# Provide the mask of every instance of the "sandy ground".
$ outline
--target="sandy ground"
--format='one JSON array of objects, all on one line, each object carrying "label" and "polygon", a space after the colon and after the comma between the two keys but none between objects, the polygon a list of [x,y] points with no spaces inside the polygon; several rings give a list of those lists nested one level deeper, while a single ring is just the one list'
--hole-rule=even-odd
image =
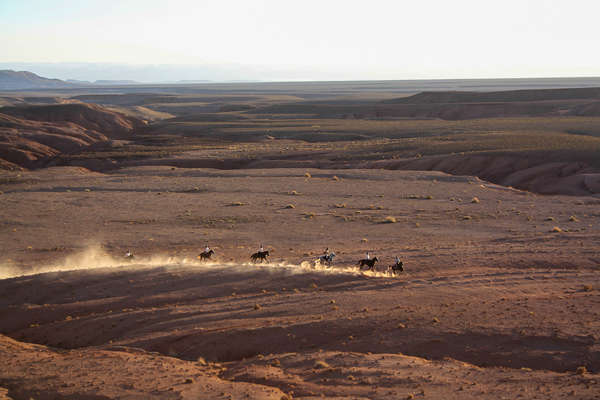
[{"label": "sandy ground", "polygon": [[[138,167],[101,175],[78,168],[54,168],[32,172],[4,173],[0,176],[0,294],[0,363],[7,366],[0,374],[0,395],[15,399],[46,398],[348,398],[390,399],[421,398],[465,399],[561,398],[596,399],[600,390],[600,269],[600,200],[589,197],[540,196],[491,184],[472,177],[450,176],[442,173],[371,170],[310,170],[284,169],[227,171],[162,167]],[[376,272],[360,271],[355,264],[367,251],[381,259]],[[261,242],[272,252],[269,264],[253,265],[247,261]],[[331,269],[313,263],[327,246],[338,254]],[[216,262],[202,264],[195,258],[207,242],[216,251]],[[405,263],[405,272],[395,277],[386,270],[397,254]],[[137,255],[131,263],[122,258],[127,248]]]}]

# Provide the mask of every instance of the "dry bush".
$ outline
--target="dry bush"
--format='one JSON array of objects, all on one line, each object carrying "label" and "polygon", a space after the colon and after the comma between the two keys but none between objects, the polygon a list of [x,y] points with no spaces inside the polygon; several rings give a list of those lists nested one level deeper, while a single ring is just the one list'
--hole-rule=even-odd
[{"label": "dry bush", "polygon": [[289,209],[295,209],[295,205],[291,204],[286,205],[284,208]]},{"label": "dry bush", "polygon": [[580,221],[575,217],[577,216],[572,215],[569,217],[569,221],[572,222],[576,222]]},{"label": "dry bush", "polygon": [[231,203],[228,205],[233,206],[243,206],[247,204],[239,201],[236,201]]},{"label": "dry bush", "polygon": [[347,207],[346,203],[341,203],[339,204],[334,204],[334,207],[337,208],[345,208]]},{"label": "dry bush", "polygon": [[387,216],[386,219],[385,217],[381,223],[396,223],[397,221],[395,217],[391,216]]},{"label": "dry bush", "polygon": [[295,191],[297,190],[293,190],[288,193],[290,195],[299,195],[299,192]]},{"label": "dry bush", "polygon": [[477,197],[473,197],[471,201],[471,203],[475,203],[476,204],[480,203],[480,201]]},{"label": "dry bush", "polygon": [[317,360],[316,362],[315,360],[314,367],[316,369],[330,369],[331,367],[328,363],[322,360]]},{"label": "dry bush", "polygon": [[472,217],[470,215],[466,215],[461,218],[464,220],[472,220]]},{"label": "dry bush", "polygon": [[583,290],[586,292],[591,292],[593,290],[593,286],[590,284],[587,284],[583,285]]},{"label": "dry bush", "polygon": [[555,233],[559,233],[564,231],[560,228],[561,227],[556,226],[554,226],[551,231],[551,232]]},{"label": "dry bush", "polygon": [[313,176],[308,172],[306,172],[304,176],[307,178],[311,178]]},{"label": "dry bush", "polygon": [[588,372],[586,367],[584,366],[579,366],[576,370],[576,374],[579,375],[584,375]]},{"label": "dry bush", "polygon": [[544,220],[549,221],[555,221],[557,220],[553,217],[548,217]]},{"label": "dry bush", "polygon": [[254,310],[260,310],[262,307],[260,304],[256,303],[254,306]]}]

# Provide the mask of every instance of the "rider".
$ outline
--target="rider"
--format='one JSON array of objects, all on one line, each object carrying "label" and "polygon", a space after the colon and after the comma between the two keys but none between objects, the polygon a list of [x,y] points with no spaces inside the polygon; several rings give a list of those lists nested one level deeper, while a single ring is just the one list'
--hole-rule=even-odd
[{"label": "rider", "polygon": [[399,257],[397,256],[395,256],[396,267],[397,266],[398,266],[402,263]]},{"label": "rider", "polygon": [[210,252],[210,248],[207,243],[204,250],[205,255],[206,254]]},{"label": "rider", "polygon": [[370,254],[367,250],[366,255],[366,259],[369,260],[370,260]]},{"label": "rider", "polygon": [[125,255],[125,258],[133,258],[133,253],[129,250],[128,249]]},{"label": "rider", "polygon": [[259,248],[259,252],[262,253],[264,252],[264,248],[262,243],[261,243]]}]

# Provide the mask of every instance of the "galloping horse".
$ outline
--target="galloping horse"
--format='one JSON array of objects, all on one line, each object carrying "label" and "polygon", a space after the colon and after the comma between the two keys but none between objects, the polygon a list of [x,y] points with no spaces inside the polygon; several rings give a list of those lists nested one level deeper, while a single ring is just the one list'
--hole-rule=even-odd
[{"label": "galloping horse", "polygon": [[394,275],[400,272],[404,272],[403,263],[402,261],[396,261],[396,264],[388,266],[388,270],[392,271],[392,272]]},{"label": "galloping horse", "polygon": [[319,263],[322,264],[326,264],[329,266],[331,266],[333,262],[333,258],[337,255],[333,252],[326,254],[319,257]]},{"label": "galloping horse", "polygon": [[361,270],[363,266],[367,266],[367,270],[375,271],[374,270],[374,266],[378,259],[379,258],[375,257],[371,259],[365,259],[359,260],[358,264],[360,268]]},{"label": "galloping horse", "polygon": [[262,263],[263,261],[267,262],[268,261],[267,258],[269,255],[269,251],[259,251],[257,252],[252,254],[250,258],[251,258],[251,261],[255,263],[259,261]]},{"label": "galloping horse", "polygon": [[212,256],[214,253],[214,251],[212,249],[207,252],[205,251],[199,254],[198,258],[202,261],[206,260],[210,260]]}]

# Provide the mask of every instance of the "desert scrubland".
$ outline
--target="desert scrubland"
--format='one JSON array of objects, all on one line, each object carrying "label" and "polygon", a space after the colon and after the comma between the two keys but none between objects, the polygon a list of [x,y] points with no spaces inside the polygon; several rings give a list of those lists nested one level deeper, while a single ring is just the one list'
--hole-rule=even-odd
[{"label": "desert scrubland", "polygon": [[[595,399],[600,391],[600,156],[600,92],[597,88],[508,90],[488,82],[477,91],[429,91],[364,83],[194,85],[4,92],[0,100],[0,248],[0,397],[16,399],[86,398],[279,399],[301,398],[436,399]],[[250,256],[261,244],[271,252],[267,263],[251,264]],[[356,263],[368,253],[379,260],[373,271],[361,270]],[[331,267],[316,261],[326,248],[337,254]],[[201,262],[197,257],[207,243],[215,252],[213,261]],[[394,274],[388,269],[397,255],[404,263],[404,272]],[[129,249],[136,256],[131,260],[123,257]]]}]

